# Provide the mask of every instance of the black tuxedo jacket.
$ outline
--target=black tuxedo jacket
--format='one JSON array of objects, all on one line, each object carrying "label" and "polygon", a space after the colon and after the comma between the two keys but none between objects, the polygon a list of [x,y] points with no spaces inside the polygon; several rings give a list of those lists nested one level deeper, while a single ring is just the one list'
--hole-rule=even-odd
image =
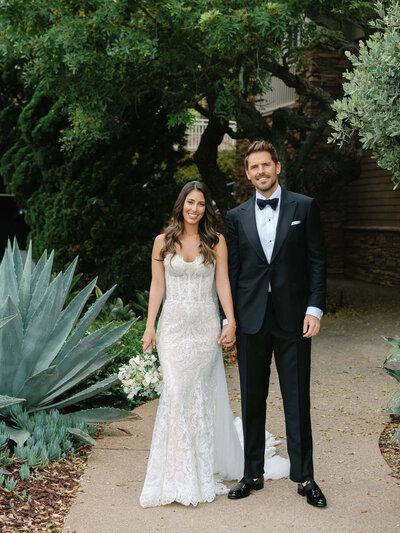
[{"label": "black tuxedo jacket", "polygon": [[[280,327],[286,331],[301,331],[307,306],[315,306],[325,311],[326,275],[325,249],[318,207],[314,199],[282,189],[279,215],[274,246],[270,264],[266,258],[257,231],[255,216],[255,196],[241,205],[229,211],[226,218],[229,265],[229,274],[235,311],[235,317],[241,332],[255,335],[260,329],[264,320],[268,296],[272,297],[276,318]],[[267,293],[270,282],[272,293]]]}]

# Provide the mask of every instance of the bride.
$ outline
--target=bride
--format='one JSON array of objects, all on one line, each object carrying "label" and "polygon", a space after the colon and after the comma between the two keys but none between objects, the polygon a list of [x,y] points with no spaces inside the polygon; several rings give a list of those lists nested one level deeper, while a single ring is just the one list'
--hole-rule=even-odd
[{"label": "bride", "polygon": [[[143,338],[143,351],[151,349],[157,345],[163,379],[163,387],[155,422],[145,482],[139,502],[144,507],[169,504],[174,501],[186,505],[212,501],[217,494],[226,494],[228,490],[221,480],[239,480],[243,470],[242,432],[240,418],[234,421],[230,408],[220,345],[229,346],[234,345],[236,328],[227,265],[227,249],[224,237],[216,232],[216,218],[209,193],[203,182],[191,181],[183,187],[174,205],[172,221],[165,233],[156,237],[152,255],[152,280],[150,290],[147,325]],[[289,475],[289,461],[275,455],[275,438],[267,432],[265,471],[264,477],[276,479]],[[216,292],[228,321],[221,332]],[[154,323],[165,293],[165,298],[156,334]]]}]

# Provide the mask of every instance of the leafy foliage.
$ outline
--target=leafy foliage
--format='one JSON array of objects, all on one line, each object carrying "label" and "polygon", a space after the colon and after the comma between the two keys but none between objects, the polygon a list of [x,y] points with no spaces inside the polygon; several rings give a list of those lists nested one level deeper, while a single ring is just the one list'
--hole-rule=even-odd
[{"label": "leafy foliage", "polygon": [[148,289],[143,291],[136,291],[136,296],[135,300],[132,304],[132,306],[138,314],[142,317],[147,317],[149,298],[149,293]]},{"label": "leafy foliage", "polygon": [[179,154],[172,146],[173,142],[179,141],[180,131],[167,131],[165,113],[155,111],[159,104],[157,99],[149,97],[125,110],[125,125],[118,137],[93,144],[84,151],[62,152],[57,138],[66,124],[65,108],[47,97],[37,89],[15,116],[13,121],[0,123],[1,134],[16,140],[6,149],[0,163],[0,171],[9,191],[14,193],[20,206],[27,209],[26,220],[31,229],[30,236],[34,244],[33,255],[38,258],[46,247],[55,248],[55,265],[59,270],[79,253],[79,268],[85,274],[80,287],[98,274],[100,286],[108,289],[114,281],[118,283],[118,293],[132,299],[136,290],[148,286],[150,277],[150,261],[151,247],[149,243],[160,230],[166,219],[178,189],[171,180]]},{"label": "leafy foliage", "polygon": [[57,407],[63,409],[112,386],[118,379],[117,375],[111,376],[74,395],[59,401],[59,397],[90,376],[116,356],[107,352],[129,329],[133,322],[127,322],[109,331],[108,324],[92,334],[85,334],[111,293],[112,289],[94,302],[78,322],[81,313],[95,285],[96,279],[75,296],[68,306],[64,307],[73,277],[77,259],[66,269],[50,282],[54,254],[43,253],[36,266],[32,265],[32,249],[30,244],[24,267],[18,246],[15,241],[13,248],[9,243],[0,266],[0,318],[13,316],[0,330],[0,402],[3,406],[0,415],[7,418],[15,407],[9,407],[12,403],[24,401],[24,408],[29,412]]},{"label": "leafy foliage", "polygon": [[378,165],[393,173],[393,180],[396,188],[400,182],[400,34],[399,30],[400,22],[400,5],[397,1],[385,11],[381,2],[377,4],[377,9],[380,19],[370,24],[377,31],[367,40],[366,44],[360,42],[360,51],[358,55],[347,53],[354,68],[351,72],[346,72],[345,77],[349,80],[344,86],[345,96],[340,100],[335,101],[333,108],[337,114],[336,119],[330,123],[335,131],[332,135],[331,141],[335,141],[341,145],[350,137],[357,133],[364,149],[372,149],[374,157],[378,159]]},{"label": "leafy foliage", "polygon": [[[202,177],[194,161],[192,154],[187,154],[181,161],[174,175],[174,178],[178,184],[182,186],[189,181],[195,180],[202,181]],[[217,161],[220,168],[226,177],[227,183],[234,182],[235,178],[235,160],[236,154],[235,150],[220,150],[218,152]]]},{"label": "leafy foliage", "polygon": [[[63,213],[71,227],[82,218],[85,230],[64,234],[58,241],[79,246],[82,259],[94,260],[94,253],[85,251],[91,240],[100,257],[115,270],[140,255],[148,259],[148,251],[141,248],[145,241],[137,238],[137,227],[157,233],[166,217],[165,205],[170,204],[159,179],[151,201],[144,195],[132,196],[129,175],[141,186],[152,183],[158,169],[132,171],[122,155],[139,153],[141,163],[148,147],[159,144],[148,158],[162,165],[170,152],[159,149],[179,141],[178,130],[191,121],[193,108],[209,118],[209,125],[195,159],[203,179],[210,188],[222,214],[233,202],[226,185],[226,176],[217,164],[217,148],[226,132],[236,138],[268,138],[276,144],[283,166],[281,178],[291,188],[300,188],[303,181],[324,173],[340,175],[308,156],[332,116],[330,94],[312,86],[305,77],[306,52],[320,46],[336,51],[353,43],[346,36],[346,28],[364,24],[371,15],[373,0],[337,0],[328,3],[321,0],[262,2],[255,0],[224,1],[196,0],[145,1],[132,3],[128,0],[73,0],[66,2],[43,0],[27,3],[23,0],[4,0],[0,13],[2,30],[0,54],[9,74],[7,90],[15,80],[15,65],[25,85],[12,93],[4,122],[15,139],[4,162],[3,174],[11,189],[28,198],[27,190],[41,190],[41,203],[36,196],[35,205],[45,205],[45,216],[31,208],[30,223],[39,235],[47,223],[48,244],[57,248],[56,237],[49,228],[63,226],[61,217],[51,213]],[[311,119],[305,116],[302,109],[274,113],[268,125],[254,104],[254,97],[269,88],[271,77],[276,75],[308,101],[312,100],[317,115]],[[115,259],[109,246],[103,246],[112,217],[126,228],[125,210],[118,212],[106,196],[103,187],[95,185],[112,176],[113,189],[126,187],[123,200],[139,209],[148,204],[151,217],[143,209],[126,231],[133,243],[124,235],[125,246]],[[20,92],[30,92],[32,101],[45,98],[49,109],[28,127],[24,127],[35,106],[28,108],[20,120],[23,139],[18,135],[15,118],[23,104]],[[130,297],[132,293],[125,269],[116,279]],[[46,187],[56,189],[55,201],[40,184],[42,169],[46,167]],[[57,144],[58,138],[71,160],[61,151],[47,148]],[[238,132],[231,132],[228,122],[234,117],[238,124]],[[24,179],[22,160],[28,168],[35,161],[35,166]],[[96,170],[100,177],[92,173],[92,161],[100,159]],[[101,222],[93,221],[92,211],[103,217]],[[50,134],[38,136],[45,123]],[[39,136],[47,149],[38,152]],[[162,175],[170,178],[171,164]],[[50,170],[55,165],[60,171],[55,176]],[[64,180],[66,185],[62,195],[58,193]],[[105,147],[111,149],[105,157],[101,157]],[[86,200],[100,197],[94,205]],[[11,173],[10,165],[20,170]],[[299,67],[294,75],[291,66]]]},{"label": "leafy foliage", "polygon": [[[121,298],[116,298],[115,300],[111,301],[105,303],[99,315],[99,320],[105,322],[114,320],[119,321],[125,321],[132,320],[136,318],[136,316],[133,310],[131,310],[129,304],[125,305],[124,304]],[[100,288],[97,285],[95,288],[96,297],[99,298],[104,295]]]}]

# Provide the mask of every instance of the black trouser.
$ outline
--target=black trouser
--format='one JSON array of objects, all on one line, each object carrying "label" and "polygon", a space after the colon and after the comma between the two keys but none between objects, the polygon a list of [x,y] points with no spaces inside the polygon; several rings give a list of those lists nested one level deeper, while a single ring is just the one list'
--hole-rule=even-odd
[{"label": "black trouser", "polygon": [[310,414],[310,365],[311,339],[302,338],[302,331],[294,332],[285,332],[279,327],[275,318],[271,298],[269,298],[264,321],[259,333],[250,335],[238,331],[237,342],[238,360],[240,376],[245,463],[243,480],[247,481],[263,476],[264,468],[266,404],[269,386],[270,366],[273,352],[278,373],[284,406],[288,452],[291,464],[290,480],[300,482],[313,478],[312,441]]}]

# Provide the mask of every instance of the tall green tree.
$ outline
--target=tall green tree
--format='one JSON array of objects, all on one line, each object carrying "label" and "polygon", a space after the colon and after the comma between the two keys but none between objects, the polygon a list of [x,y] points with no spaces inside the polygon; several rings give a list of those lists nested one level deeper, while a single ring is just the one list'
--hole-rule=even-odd
[{"label": "tall green tree", "polygon": [[178,190],[172,179],[180,153],[172,144],[181,142],[183,127],[168,129],[166,116],[157,97],[149,94],[138,104],[133,103],[125,108],[124,123],[118,134],[102,140],[96,139],[85,145],[85,149],[62,150],[58,137],[69,124],[64,105],[54,95],[48,96],[39,88],[24,88],[17,76],[12,75],[21,71],[15,65],[3,70],[3,80],[9,94],[3,91],[3,108],[0,112],[0,139],[2,153],[0,171],[8,190],[13,192],[19,205],[25,206],[36,258],[47,248],[56,248],[56,266],[60,268],[79,254],[81,271],[85,274],[84,281],[99,275],[99,285],[104,289],[118,283],[118,291],[125,299],[134,299],[136,290],[148,287],[150,279],[150,264],[151,241],[165,223]]},{"label": "tall green tree", "polygon": [[353,70],[345,74],[348,81],[344,86],[344,97],[340,100],[336,100],[333,107],[337,114],[331,125],[335,131],[330,139],[341,145],[352,137],[358,135],[364,149],[372,149],[373,155],[377,160],[379,166],[393,173],[393,180],[396,189],[400,183],[400,3],[395,3],[385,11],[383,5],[379,2],[377,10],[380,19],[370,24],[375,31],[365,44],[361,46],[358,55],[347,53],[353,66]]},{"label": "tall green tree", "polygon": [[[320,47],[338,51],[354,46],[353,37],[363,35],[366,22],[374,13],[372,0],[337,0],[328,3],[321,0],[285,0],[270,2],[255,0],[85,0],[38,0],[29,4],[22,0],[4,0],[1,5],[2,53],[21,62],[25,82],[62,104],[68,123],[58,135],[66,151],[84,150],[95,142],[117,138],[127,125],[125,111],[134,102],[137,106],[150,95],[156,95],[171,127],[190,121],[189,109],[195,108],[210,120],[195,156],[202,178],[209,186],[223,214],[233,203],[225,185],[226,180],[217,162],[217,148],[226,132],[234,138],[269,138],[277,147],[283,168],[282,179],[290,189],[299,189],[306,182],[322,175],[327,179],[339,176],[352,159],[332,149],[323,160],[309,157],[333,115],[331,95],[308,82],[306,76],[306,57],[311,50]],[[305,104],[296,109],[277,109],[267,124],[254,104],[255,97],[268,89],[272,75],[276,76],[299,94]],[[236,118],[239,130],[234,132],[228,127],[230,118]],[[312,104],[315,114],[311,117],[303,112],[306,104]]]}]

